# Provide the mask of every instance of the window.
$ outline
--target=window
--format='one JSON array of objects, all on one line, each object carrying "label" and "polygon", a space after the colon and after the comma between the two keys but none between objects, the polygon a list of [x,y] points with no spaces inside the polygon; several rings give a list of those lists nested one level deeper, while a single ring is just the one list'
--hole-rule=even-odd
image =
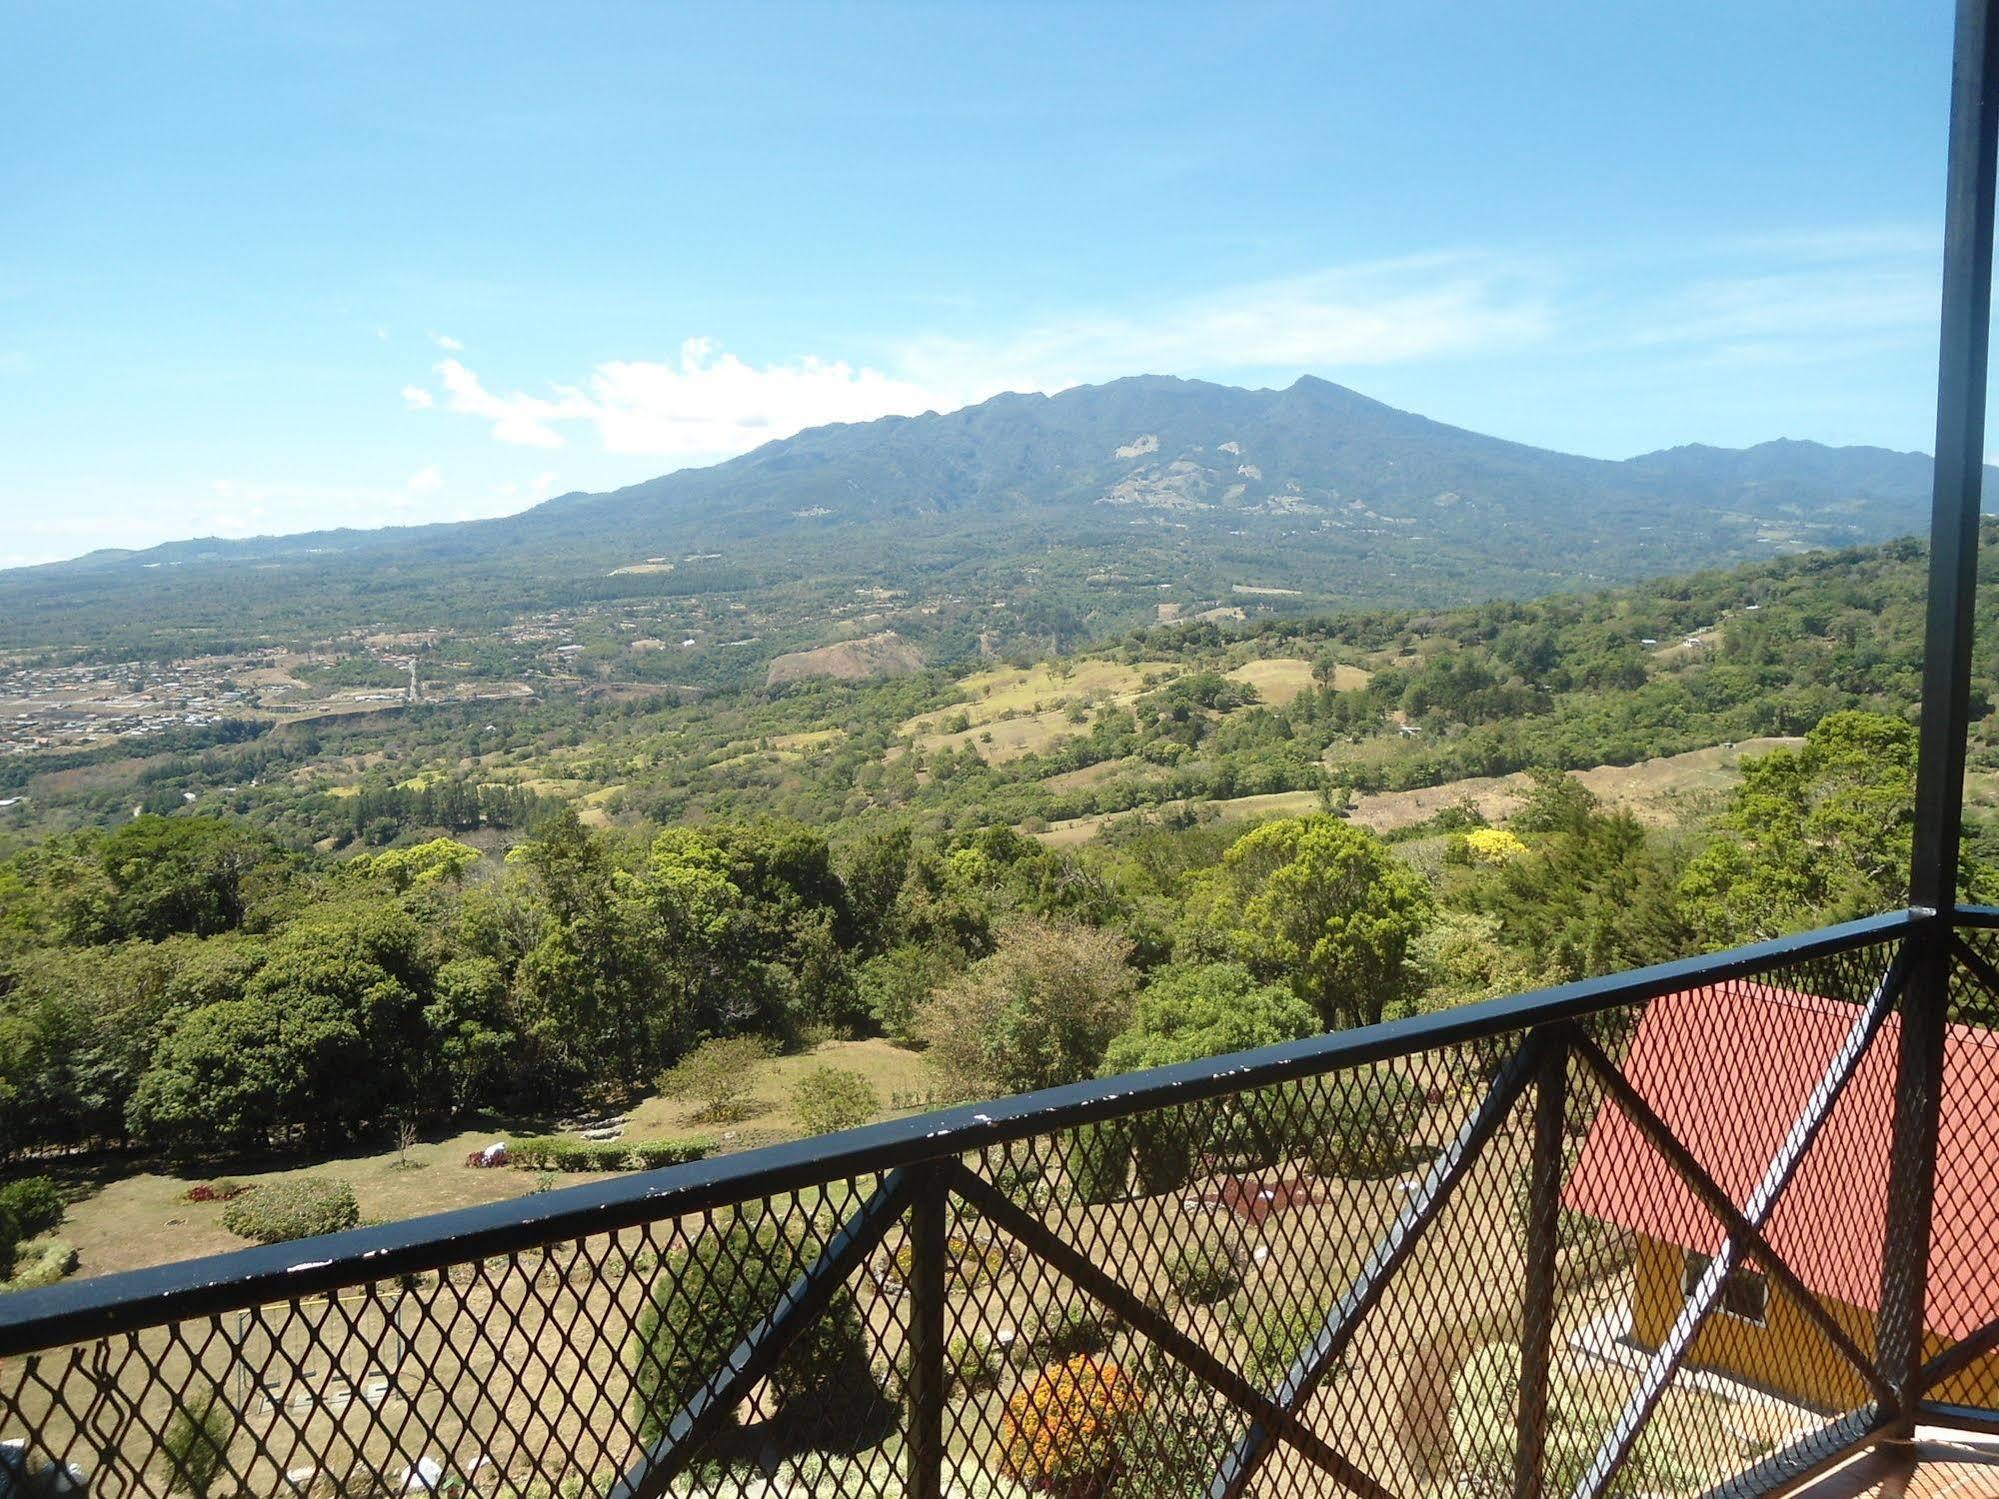
[{"label": "window", "polygon": [[[1729,1273],[1721,1297],[1721,1309],[1726,1314],[1759,1326],[1766,1325],[1768,1285],[1765,1275],[1739,1266]],[[1683,1259],[1682,1297],[1690,1297],[1711,1264],[1711,1256],[1688,1251]]]}]

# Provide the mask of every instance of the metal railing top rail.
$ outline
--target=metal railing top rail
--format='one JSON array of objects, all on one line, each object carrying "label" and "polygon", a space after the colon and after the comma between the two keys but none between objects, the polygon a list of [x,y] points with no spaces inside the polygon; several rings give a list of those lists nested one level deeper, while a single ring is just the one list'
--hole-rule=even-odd
[{"label": "metal railing top rail", "polygon": [[[0,1298],[0,1358],[256,1305],[309,1296],[667,1219],[997,1146],[1042,1134],[1521,1030],[1890,941],[1938,919],[1930,912],[1893,912],[1731,950],[1220,1057],[1018,1095],[508,1201],[25,1291]],[[1968,908],[1955,914],[1964,926],[1999,926],[1999,908]]]}]

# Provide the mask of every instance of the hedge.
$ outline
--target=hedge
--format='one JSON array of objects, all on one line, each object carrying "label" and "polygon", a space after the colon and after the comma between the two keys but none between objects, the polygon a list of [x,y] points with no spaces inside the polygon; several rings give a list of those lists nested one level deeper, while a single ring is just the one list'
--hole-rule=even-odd
[{"label": "hedge", "polygon": [[508,1142],[508,1162],[516,1168],[570,1173],[593,1171],[650,1170],[698,1161],[716,1152],[718,1142],[707,1138],[630,1142],[594,1142],[547,1136],[526,1137]]}]

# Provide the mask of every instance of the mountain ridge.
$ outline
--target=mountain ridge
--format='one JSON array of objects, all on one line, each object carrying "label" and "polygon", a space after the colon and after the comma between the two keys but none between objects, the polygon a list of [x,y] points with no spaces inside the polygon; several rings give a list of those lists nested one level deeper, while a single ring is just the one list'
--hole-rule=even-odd
[{"label": "mountain ridge", "polygon": [[1285,387],[1239,387],[1173,376],[1137,375],[1056,392],[1004,392],[964,407],[809,427],[717,463],[680,469],[605,491],[571,490],[505,516],[368,528],[340,527],[233,538],[211,536],[177,539],[141,548],[98,548],[79,556],[0,571],[0,575],[152,559],[188,548],[257,550],[275,546],[420,536],[441,532],[495,529],[657,495],[696,475],[733,476],[756,471],[780,456],[788,468],[808,445],[843,444],[855,434],[886,438],[929,423],[947,423],[997,408],[1057,404],[1067,399],[1134,389],[1192,391],[1230,396],[1333,400],[1345,408],[1417,424],[1429,432],[1611,473],[1678,473],[1690,459],[1706,460],[1712,468],[1755,469],[1771,457],[1799,458],[1821,470],[1829,460],[1865,461],[1872,465],[1930,464],[1930,455],[1866,445],[1833,446],[1808,439],[1778,437],[1740,449],[1695,441],[1619,459],[1597,459],[1495,437],[1397,408],[1342,385],[1307,374]]},{"label": "mountain ridge", "polygon": [[[1016,648],[1053,649],[1156,619],[1362,606],[1441,606],[1620,582],[1813,548],[1864,544],[1926,529],[1931,462],[1925,455],[1781,439],[1739,450],[1691,444],[1617,461],[1561,453],[1435,421],[1314,376],[1260,390],[1148,374],[1049,394],[1009,392],[957,410],[813,427],[711,466],[682,469],[606,492],[569,492],[507,517],[371,530],[335,529],[243,540],[191,539],[0,573],[0,647],[84,646],[112,611],[197,640],[303,638],[315,631],[438,629],[458,619],[624,601],[695,638],[722,625],[672,601],[730,599],[762,651],[786,651],[886,625],[931,642],[930,659]],[[853,597],[881,592],[882,607],[856,620]]]}]

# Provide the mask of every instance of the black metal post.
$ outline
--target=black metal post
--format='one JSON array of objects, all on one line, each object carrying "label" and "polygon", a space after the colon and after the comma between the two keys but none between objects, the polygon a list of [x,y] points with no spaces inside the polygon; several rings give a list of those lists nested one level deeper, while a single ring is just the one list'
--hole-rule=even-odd
[{"label": "black metal post", "polygon": [[1881,1369],[1899,1396],[1886,1438],[1909,1440],[1917,1417],[1925,1336],[1925,1313],[1951,952],[1950,919],[1956,903],[1983,462],[1995,194],[1995,139],[1999,137],[1999,33],[1993,26],[1993,0],[1958,0],[1951,98],[1935,461],[1921,721],[1910,890],[1912,907],[1937,914],[1910,938],[1917,948],[1903,1007],[1886,1219],[1877,1352]]},{"label": "black metal post", "polygon": [[923,1170],[910,1213],[909,1334],[909,1426],[906,1450],[906,1492],[910,1499],[940,1499],[942,1488],[944,1410],[946,1402],[945,1328],[948,1287],[948,1245],[949,1189],[945,1172],[934,1167]]},{"label": "black metal post", "polygon": [[1550,1047],[1536,1081],[1536,1097],[1526,1221],[1526,1244],[1514,1492],[1517,1499],[1539,1499],[1545,1484],[1545,1445],[1558,1264],[1557,1260],[1569,1054],[1565,1044]]},{"label": "black metal post", "polygon": [[1994,213],[1995,126],[1999,126],[1999,42],[1992,25],[1992,0],[1959,0],[1952,84],[1934,478],[1921,730],[1911,882],[1911,905],[1947,913],[1954,905],[1968,718],[1977,552],[1983,466]]}]

